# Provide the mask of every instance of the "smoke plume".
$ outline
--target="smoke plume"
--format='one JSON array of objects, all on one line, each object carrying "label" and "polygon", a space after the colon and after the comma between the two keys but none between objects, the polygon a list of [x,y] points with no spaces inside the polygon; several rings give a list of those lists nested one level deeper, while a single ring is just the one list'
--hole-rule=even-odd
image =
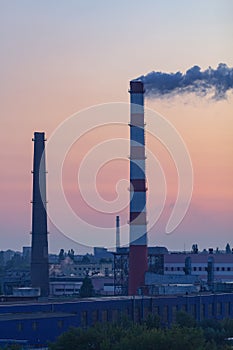
[{"label": "smoke plume", "polygon": [[216,69],[209,68],[203,71],[202,72],[200,67],[196,65],[189,69],[183,74],[179,71],[175,73],[151,72],[136,79],[142,81],[144,84],[147,96],[151,98],[188,93],[194,93],[199,96],[204,96],[209,93],[213,93],[213,98],[217,100],[226,98],[226,95],[229,90],[233,89],[233,68],[229,68],[226,64],[220,63]]}]

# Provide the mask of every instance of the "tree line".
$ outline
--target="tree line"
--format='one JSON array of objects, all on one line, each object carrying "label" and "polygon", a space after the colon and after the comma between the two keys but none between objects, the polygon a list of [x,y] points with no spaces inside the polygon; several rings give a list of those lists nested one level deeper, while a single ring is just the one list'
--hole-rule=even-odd
[{"label": "tree line", "polygon": [[229,350],[233,348],[230,339],[233,335],[233,320],[227,319],[222,321],[212,320],[207,320],[197,323],[193,317],[183,311],[177,312],[176,322],[169,328],[164,328],[160,326],[160,322],[157,316],[149,315],[146,321],[140,324],[136,324],[125,318],[117,323],[96,324],[96,325],[87,329],[77,328],[73,327],[63,334],[53,343],[49,344],[49,350]]}]

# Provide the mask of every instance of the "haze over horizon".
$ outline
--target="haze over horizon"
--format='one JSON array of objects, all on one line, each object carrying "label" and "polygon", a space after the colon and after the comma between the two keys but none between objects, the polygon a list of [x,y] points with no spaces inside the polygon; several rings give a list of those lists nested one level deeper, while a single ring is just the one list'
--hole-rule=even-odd
[{"label": "haze over horizon", "polygon": [[[232,20],[233,2],[228,0],[186,1],[157,1],[149,0],[145,3],[125,1],[63,1],[57,0],[34,2],[27,0],[17,2],[2,0],[0,4],[0,15],[1,61],[0,70],[2,81],[0,88],[1,114],[1,160],[0,189],[1,193],[0,214],[0,240],[1,250],[11,249],[20,250],[22,246],[30,245],[32,180],[31,174],[33,151],[32,137],[35,131],[45,131],[48,141],[59,125],[72,115],[91,106],[117,102],[129,103],[129,80],[147,75],[151,72],[179,73],[184,74],[190,67],[197,66],[195,73],[205,72],[210,67],[217,72],[219,63],[225,63],[232,72],[233,54],[232,42],[233,26]],[[186,144],[192,161],[194,176],[193,194],[189,210],[182,222],[171,235],[164,234],[166,223],[177,195],[177,172],[173,161],[163,145],[148,134],[152,125],[147,125],[146,145],[149,150],[157,157],[165,174],[167,186],[167,193],[164,211],[157,223],[152,227],[149,236],[149,244],[166,246],[172,250],[190,249],[193,243],[197,243],[201,249],[210,247],[224,249],[227,242],[233,247],[233,188],[232,184],[233,172],[232,158],[233,154],[233,121],[232,116],[233,96],[231,88],[225,90],[221,99],[213,99],[214,90],[208,89],[197,96],[194,90],[183,93],[166,96],[151,95],[145,99],[146,107],[155,111],[168,120],[176,129]],[[64,189],[68,201],[74,211],[96,226],[114,229],[116,213],[101,213],[85,204],[77,188],[77,172],[81,163],[92,148],[109,139],[129,139],[129,115],[125,115],[125,125],[113,127],[106,126],[83,135],[70,149],[66,156],[62,172]],[[111,204],[117,197],[116,185],[120,180],[129,178],[128,145],[121,149],[126,158],[107,162],[97,171],[96,185],[100,195]],[[50,252],[58,252],[60,248],[68,249],[73,248],[76,253],[87,251],[79,243],[83,243],[88,232],[80,232],[77,226],[77,244],[64,236],[50,223],[49,248]],[[83,188],[92,200],[87,168]],[[150,210],[155,206],[159,188],[149,188],[150,195],[154,197]],[[122,222],[126,224],[128,217],[128,210],[124,208],[120,213]],[[111,246],[114,240],[114,234],[106,238],[106,245]],[[115,155],[116,146],[112,145],[109,149]],[[149,171],[152,178],[157,165]],[[93,245],[99,245],[98,237],[93,240]],[[126,190],[123,194],[127,200],[129,195]],[[47,163],[48,172],[52,170]]]}]

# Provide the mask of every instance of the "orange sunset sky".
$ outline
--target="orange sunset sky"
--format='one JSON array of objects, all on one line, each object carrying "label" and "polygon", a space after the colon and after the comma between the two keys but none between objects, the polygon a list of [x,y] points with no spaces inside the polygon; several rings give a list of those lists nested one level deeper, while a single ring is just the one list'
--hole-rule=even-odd
[{"label": "orange sunset sky", "polygon": [[[89,107],[116,102],[129,103],[128,89],[130,80],[153,71],[171,72],[184,71],[197,64],[203,69],[218,67],[218,63],[226,63],[229,67],[233,67],[233,24],[232,20],[233,4],[232,0],[175,0],[120,1],[92,0],[51,0],[29,1],[0,0],[0,77],[0,113],[1,117],[0,142],[1,167],[0,178],[0,250],[12,249],[21,250],[22,246],[30,245],[31,215],[32,171],[33,144],[31,140],[35,131],[45,131],[48,142],[55,130],[71,116]],[[165,233],[165,227],[177,195],[177,174],[174,163],[163,145],[149,134],[151,124],[147,123],[146,145],[159,161],[147,172],[152,182],[148,184],[150,200],[148,210],[152,218],[159,202],[162,183],[157,171],[159,162],[165,175],[167,188],[164,210],[148,234],[150,244],[167,246],[171,250],[190,249],[193,243],[197,243],[201,249],[210,247],[224,249],[228,241],[233,246],[233,95],[230,90],[224,100],[216,101],[210,96],[198,97],[193,94],[159,98],[145,98],[145,106],[160,114],[173,125],[185,143],[191,158],[193,170],[193,194],[189,209],[181,224],[169,235]],[[73,248],[76,253],[90,251],[92,246],[104,245],[111,248],[114,244],[114,234],[115,216],[120,214],[122,225],[127,227],[128,209],[124,206],[118,211],[110,213],[89,207],[81,197],[77,176],[81,163],[91,149],[108,140],[124,139],[119,150],[124,156],[120,159],[114,159],[118,146],[114,142],[106,145],[106,151],[113,154],[113,159],[105,164],[100,159],[101,167],[96,173],[96,183],[88,181],[89,167],[84,168],[84,180],[81,184],[82,189],[91,200],[95,197],[92,186],[105,201],[109,201],[108,207],[110,212],[119,189],[124,204],[128,202],[129,156],[129,127],[129,115],[125,114],[124,125],[104,126],[95,129],[84,135],[71,146],[67,153],[61,170],[64,193],[72,210],[86,222],[86,226],[68,227],[66,232],[60,232],[55,223],[49,223],[49,250],[53,252]],[[121,231],[121,242],[126,245],[128,238],[128,228]],[[56,183],[48,182],[48,200],[50,205],[50,188],[56,193]],[[95,234],[95,227],[97,232],[103,228],[106,239]],[[62,210],[57,202],[55,209],[62,218]],[[118,122],[116,110],[109,119]],[[52,173],[54,168],[47,162],[48,172]],[[80,118],[80,128],[84,126]],[[78,234],[70,234],[70,229]]]}]

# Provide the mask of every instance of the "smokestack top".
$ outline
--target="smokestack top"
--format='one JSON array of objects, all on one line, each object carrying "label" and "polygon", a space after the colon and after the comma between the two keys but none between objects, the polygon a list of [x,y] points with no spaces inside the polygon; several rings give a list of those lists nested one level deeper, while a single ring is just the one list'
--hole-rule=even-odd
[{"label": "smokestack top", "polygon": [[36,141],[34,140],[39,141],[45,141],[45,132],[34,132],[34,138],[31,140]]},{"label": "smokestack top", "polygon": [[145,92],[144,87],[144,85],[142,81],[139,81],[133,80],[131,81],[130,82],[130,88],[129,92],[132,93],[143,93]]}]

